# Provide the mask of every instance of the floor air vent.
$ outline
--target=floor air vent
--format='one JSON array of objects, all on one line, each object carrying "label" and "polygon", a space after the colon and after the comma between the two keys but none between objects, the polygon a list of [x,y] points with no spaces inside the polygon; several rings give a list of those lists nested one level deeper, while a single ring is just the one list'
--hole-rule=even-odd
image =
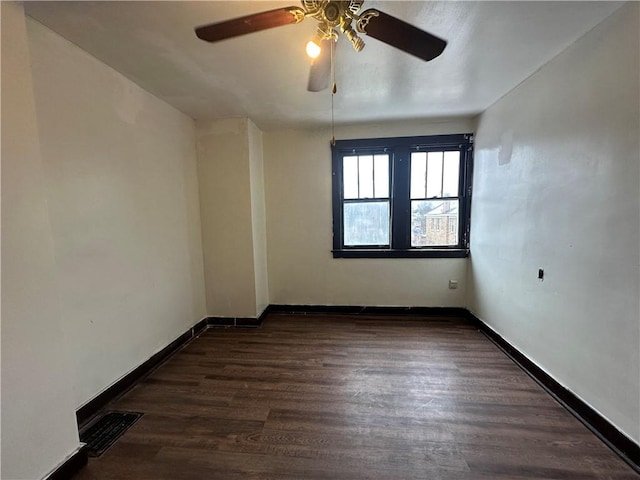
[{"label": "floor air vent", "polygon": [[142,413],[132,412],[108,412],[97,421],[80,433],[80,441],[86,443],[87,452],[88,456],[97,457],[101,455],[142,416]]}]

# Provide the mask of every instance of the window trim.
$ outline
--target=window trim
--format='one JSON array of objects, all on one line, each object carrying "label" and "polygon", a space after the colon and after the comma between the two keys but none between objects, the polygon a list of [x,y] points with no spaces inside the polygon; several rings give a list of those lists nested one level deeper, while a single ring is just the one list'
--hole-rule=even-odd
[{"label": "window trim", "polygon": [[[338,140],[332,147],[332,184],[333,246],[332,253],[334,258],[463,258],[469,255],[470,212],[471,206],[471,183],[473,168],[473,133],[461,134],[362,139]],[[460,209],[459,226],[460,244],[452,246],[424,247],[411,247],[410,223],[411,219],[410,207],[411,203],[410,192],[410,153],[416,151],[446,151],[447,149],[460,151],[459,193]],[[382,247],[368,246],[343,246],[343,185],[342,156],[361,154],[388,153],[390,158],[390,227],[391,245]]]}]

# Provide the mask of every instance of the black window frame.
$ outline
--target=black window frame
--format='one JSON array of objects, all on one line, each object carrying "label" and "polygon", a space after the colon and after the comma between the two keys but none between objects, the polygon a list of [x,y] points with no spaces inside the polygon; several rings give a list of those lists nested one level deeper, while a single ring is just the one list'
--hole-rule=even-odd
[{"label": "black window frame", "polygon": [[[463,258],[469,255],[470,222],[473,164],[473,133],[461,134],[343,140],[338,140],[331,146],[332,157],[333,245],[332,253],[334,258]],[[412,152],[424,151],[460,151],[459,188],[458,194],[459,204],[459,243],[453,246],[421,247],[411,247],[411,240],[410,157]],[[376,154],[389,154],[390,170],[390,246],[344,246],[343,215],[344,196],[342,158],[346,156]]]}]

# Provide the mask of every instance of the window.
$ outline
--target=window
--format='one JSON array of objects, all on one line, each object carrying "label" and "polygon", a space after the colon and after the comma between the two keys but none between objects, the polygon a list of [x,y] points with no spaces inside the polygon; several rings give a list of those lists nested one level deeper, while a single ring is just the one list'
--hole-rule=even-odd
[{"label": "window", "polygon": [[333,166],[333,254],[335,258],[354,257],[359,258],[394,257],[463,257],[468,255],[469,220],[470,209],[473,135],[469,134],[336,141],[332,148]]},{"label": "window", "polygon": [[344,245],[349,247],[362,246],[390,246],[390,207],[389,154],[384,154],[347,155],[342,158],[343,172],[343,187]]}]

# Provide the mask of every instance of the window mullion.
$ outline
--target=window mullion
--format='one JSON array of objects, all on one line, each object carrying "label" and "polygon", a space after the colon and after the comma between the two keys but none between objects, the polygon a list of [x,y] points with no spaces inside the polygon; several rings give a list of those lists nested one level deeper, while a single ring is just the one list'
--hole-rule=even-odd
[{"label": "window mullion", "polygon": [[360,192],[360,155],[359,155],[355,158],[357,158],[356,162],[357,168],[357,180],[358,194],[358,198],[362,198]]},{"label": "window mullion", "polygon": [[429,161],[428,152],[425,152],[425,171],[424,192],[424,198],[427,198],[428,181],[429,175],[428,170],[429,172]]},{"label": "window mullion", "polygon": [[392,248],[397,249],[408,249],[410,246],[410,213],[411,209],[410,202],[410,153],[408,147],[398,147],[394,149],[393,161],[392,204]]},{"label": "window mullion", "polygon": [[374,153],[372,156],[372,181],[373,185],[372,186],[373,198],[376,198],[376,186],[375,177],[376,179],[375,172],[375,159],[376,157]]},{"label": "window mullion", "polygon": [[444,170],[445,166],[444,159],[444,152],[442,152],[441,163],[441,176],[440,181],[441,179],[440,186],[440,197],[444,197]]}]

